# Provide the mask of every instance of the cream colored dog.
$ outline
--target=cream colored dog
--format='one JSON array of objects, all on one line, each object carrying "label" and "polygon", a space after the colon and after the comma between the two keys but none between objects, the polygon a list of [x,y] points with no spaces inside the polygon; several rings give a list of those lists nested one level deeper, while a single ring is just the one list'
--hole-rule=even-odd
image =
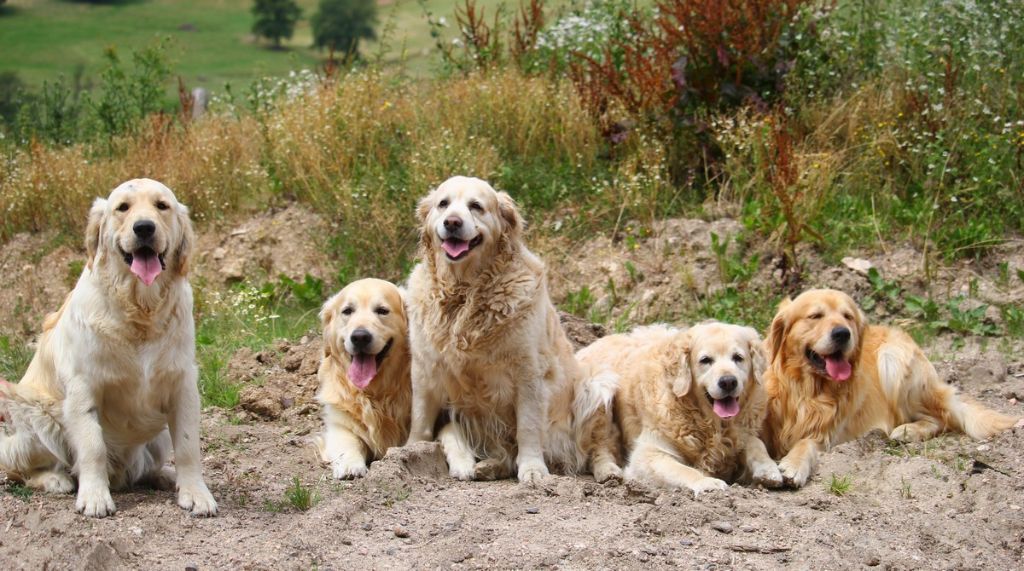
[{"label": "cream colored dog", "polygon": [[410,359],[408,343],[408,326],[401,291],[394,285],[384,280],[364,279],[350,284],[326,302],[321,313],[324,340],[322,361],[318,373],[320,384],[316,399],[321,403],[325,432],[317,441],[323,460],[331,465],[335,479],[359,478],[366,474],[368,461],[381,458],[389,447],[402,445],[408,436],[412,393],[410,381]]},{"label": "cream colored dog", "polygon": [[194,237],[188,211],[162,183],[139,178],[118,186],[107,199],[97,199],[91,208],[86,238],[88,261],[80,279],[59,310],[46,318],[37,350],[21,383],[0,388],[13,434],[0,435],[0,466],[13,476],[46,491],[67,493],[75,488],[71,474],[78,475],[77,510],[89,516],[104,517],[116,511],[109,489],[126,487],[142,480],[165,485],[173,475],[165,466],[173,443],[179,506],[197,515],[215,515],[217,506],[202,477],[199,432],[200,411],[192,311],[192,292],[186,277]]},{"label": "cream colored dog", "polygon": [[[726,488],[728,480],[749,480],[771,487],[781,486],[782,479],[778,468],[769,456],[758,434],[765,415],[767,397],[760,382],[766,363],[761,341],[756,331],[748,327],[711,322],[683,330],[660,325],[636,328],[631,334],[606,336],[578,353],[579,362],[593,370],[611,371],[620,378],[614,405],[628,456],[625,477],[668,487],[689,489],[695,493]],[[611,433],[595,448],[601,452],[598,458],[613,458],[616,441]]]},{"label": "cream colored dog", "polygon": [[535,482],[549,473],[546,460],[572,472],[581,463],[572,432],[573,387],[580,372],[548,293],[544,264],[522,243],[523,221],[512,198],[479,179],[454,176],[419,202],[418,214],[422,224],[420,253],[422,262],[413,269],[408,286],[412,356],[413,403],[410,442],[432,439],[435,422],[443,407],[451,412],[451,421],[439,433],[453,477],[465,480],[503,478],[517,472],[520,482]]},{"label": "cream colored dog", "polygon": [[765,379],[770,402],[763,435],[774,457],[781,458],[779,466],[788,485],[803,486],[815,469],[819,454],[838,444],[860,437],[879,428],[895,440],[923,441],[947,430],[960,430],[977,439],[987,438],[1013,426],[1017,419],[992,411],[957,395],[955,388],[941,381],[927,357],[909,336],[898,329],[868,325],[862,312],[850,296],[835,290],[809,290],[791,301],[783,301],[774,319],[766,342],[772,358]]}]

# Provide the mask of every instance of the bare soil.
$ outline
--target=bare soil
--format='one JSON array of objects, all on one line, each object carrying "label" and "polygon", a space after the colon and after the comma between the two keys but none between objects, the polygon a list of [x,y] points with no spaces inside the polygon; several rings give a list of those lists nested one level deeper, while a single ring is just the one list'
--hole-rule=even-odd
[{"label": "bare soil", "polygon": [[[9,482],[0,496],[0,563],[11,569],[198,569],[501,568],[629,569],[678,567],[688,569],[839,569],[873,567],[892,569],[1024,568],[1024,428],[1017,428],[984,443],[949,434],[920,445],[896,446],[876,435],[840,446],[824,456],[816,476],[802,490],[770,491],[736,486],[695,498],[687,492],[656,490],[633,484],[602,486],[587,476],[553,476],[534,489],[511,481],[464,483],[448,479],[443,457],[434,443],[392,450],[361,481],[335,482],[314,453],[309,438],[320,429],[319,410],[313,399],[321,340],[312,336],[282,342],[263,352],[239,351],[227,366],[230,378],[247,383],[237,410],[206,409],[202,422],[206,479],[221,506],[218,518],[193,519],[176,507],[173,493],[141,489],[114,494],[119,511],[109,519],[93,520],[74,514],[74,496],[25,496]],[[677,220],[664,222],[652,236],[631,244],[600,238],[561,252],[546,249],[556,300],[586,284],[602,297],[609,278],[634,285],[614,292],[638,308],[632,319],[657,318],[695,295],[722,286],[716,260],[707,250],[711,230],[721,237],[740,230],[734,221]],[[295,238],[259,238],[260,231],[293,214],[286,210],[203,234],[199,276],[208,284],[231,282],[224,262],[246,257],[243,272],[288,273],[295,277],[328,269],[312,219],[303,219],[311,233]],[[27,334],[18,320],[55,308],[70,285],[63,274],[80,253],[70,246],[48,247],[47,237],[21,236],[0,248],[0,322],[8,333]],[[1008,262],[1011,276],[1024,265],[1024,249],[1016,242],[988,260],[922,271],[921,254],[908,245],[859,253],[912,292],[971,291],[987,303],[1021,303],[1024,287],[1001,279],[998,262]],[[989,406],[1021,416],[1024,396],[1024,368],[1015,339],[988,338],[953,352],[953,336],[941,335],[928,348],[942,376]],[[812,256],[808,272],[819,284],[843,287],[860,299],[870,288],[864,276],[842,264],[828,264]],[[603,328],[566,316],[565,325],[576,342],[585,343],[604,333]],[[315,505],[302,512],[285,499],[295,478],[314,493]],[[769,285],[776,276],[766,262],[754,279]],[[851,479],[846,493],[831,485],[833,477]],[[624,261],[644,275],[634,280]],[[884,307],[872,318],[887,322]]]}]

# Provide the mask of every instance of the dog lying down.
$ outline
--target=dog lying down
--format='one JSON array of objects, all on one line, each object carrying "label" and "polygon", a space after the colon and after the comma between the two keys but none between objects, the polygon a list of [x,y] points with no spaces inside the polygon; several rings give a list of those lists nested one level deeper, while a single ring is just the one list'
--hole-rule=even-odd
[{"label": "dog lying down", "polygon": [[[68,493],[77,488],[76,510],[89,516],[103,517],[115,512],[111,491],[143,482],[163,488],[176,481],[179,505],[194,515],[215,515],[217,506],[202,477],[199,432],[200,409],[195,352],[192,290],[187,280],[188,264],[194,238],[188,211],[162,183],[139,178],[119,185],[107,199],[96,199],[90,211],[86,236],[88,260],[82,275],[60,309],[46,318],[36,353],[20,383],[0,386],[0,405],[13,433],[0,435],[0,466],[13,478],[49,492]],[[164,467],[173,446],[177,474]]]},{"label": "dog lying down", "polygon": [[783,301],[772,323],[766,344],[770,353],[770,365],[765,377],[769,403],[763,436],[774,458],[781,458],[780,467],[786,483],[797,487],[804,485],[816,467],[818,455],[836,445],[862,436],[879,428],[896,440],[922,441],[948,430],[961,431],[976,439],[988,438],[1015,425],[1016,419],[988,409],[957,394],[955,388],[940,380],[934,367],[914,341],[899,329],[867,324],[863,313],[849,295],[835,290],[809,290],[791,301]]},{"label": "dog lying down", "polygon": [[394,284],[376,279],[363,279],[350,284],[326,302],[320,315],[323,326],[323,355],[318,373],[320,387],[316,397],[321,406],[326,431],[315,440],[323,460],[331,465],[335,479],[359,478],[366,474],[368,461],[381,458],[389,447],[402,445],[408,436],[412,391],[410,379],[410,357],[407,337],[408,325],[401,292]]},{"label": "dog lying down", "polygon": [[[615,412],[621,428],[628,459],[624,477],[663,486],[690,489],[696,494],[709,490],[725,489],[731,480],[748,481],[777,488],[783,482],[776,463],[772,461],[758,435],[765,413],[766,397],[761,380],[766,364],[761,339],[752,328],[708,321],[685,330],[660,325],[641,327],[630,333],[605,337],[576,353],[582,365],[593,371],[617,374],[620,383],[615,398]],[[611,434],[590,436],[603,458],[613,457],[617,439]]]}]

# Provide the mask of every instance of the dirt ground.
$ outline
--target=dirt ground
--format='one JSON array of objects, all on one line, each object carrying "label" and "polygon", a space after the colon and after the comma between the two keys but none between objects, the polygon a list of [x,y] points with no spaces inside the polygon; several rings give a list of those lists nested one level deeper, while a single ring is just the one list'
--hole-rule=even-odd
[{"label": "dirt ground", "polygon": [[[772,491],[735,486],[695,498],[687,492],[648,489],[634,484],[598,485],[588,476],[553,476],[534,489],[512,481],[466,483],[449,480],[443,457],[434,443],[393,450],[360,481],[336,483],[315,456],[309,439],[320,427],[318,406],[312,401],[320,339],[309,335],[258,353],[241,350],[230,362],[227,373],[238,382],[250,381],[236,410],[207,409],[202,420],[206,479],[221,507],[217,518],[193,519],[176,507],[173,492],[138,490],[114,494],[119,511],[109,519],[93,520],[74,514],[74,496],[22,495],[9,483],[0,495],[0,567],[18,569],[195,569],[506,568],[628,569],[676,567],[686,569],[841,569],[875,567],[889,569],[1020,569],[1024,563],[1024,427],[982,443],[950,434],[919,445],[897,447],[876,436],[843,445],[824,456],[816,476],[800,491]],[[695,292],[721,286],[715,259],[705,252],[711,230],[722,236],[740,230],[734,221],[666,221],[653,237],[633,246],[599,238],[565,254],[566,263],[551,263],[556,300],[585,283],[600,293],[609,279],[635,282],[623,264],[628,259],[645,278],[620,292],[652,316]],[[23,236],[0,248],[0,267],[6,276],[0,304],[5,332],[20,334],[34,313],[58,302],[69,285],[65,275],[78,254],[73,244],[47,248],[46,236]],[[951,338],[940,335],[929,348],[941,375],[966,393],[1003,412],[1024,414],[1024,367],[1015,342],[993,339],[950,352]],[[1019,242],[989,262],[961,264],[922,278],[919,253],[906,245],[860,254],[912,291],[941,290],[955,296],[974,278],[977,295],[988,302],[1021,303],[1024,287],[1000,281],[996,261],[1007,261],[1011,276],[1024,262]],[[284,263],[316,258],[315,246],[266,238],[265,229],[297,215],[316,231],[308,214],[281,211],[200,238],[209,253],[200,260],[199,278],[211,283],[233,281],[223,262],[255,248],[258,268],[270,275],[289,270]],[[824,283],[837,284],[861,297],[868,291],[866,278],[844,265],[811,260],[812,273]],[[295,510],[284,498],[295,478],[314,491],[315,505],[306,511]],[[605,331],[566,317],[571,336],[585,343]],[[848,491],[840,496],[829,490],[833,477],[851,479]],[[773,280],[769,263],[755,279]]]}]

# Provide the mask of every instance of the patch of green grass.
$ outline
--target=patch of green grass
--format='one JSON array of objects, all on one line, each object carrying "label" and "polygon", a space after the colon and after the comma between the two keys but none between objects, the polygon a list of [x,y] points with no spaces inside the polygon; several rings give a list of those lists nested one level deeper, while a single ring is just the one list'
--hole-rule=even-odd
[{"label": "patch of green grass", "polygon": [[20,482],[11,482],[4,489],[12,496],[22,501],[27,501],[34,495],[34,490]]},{"label": "patch of green grass", "polygon": [[776,291],[757,288],[745,288],[727,287],[703,298],[691,318],[692,320],[713,319],[725,322],[751,326],[760,331],[766,330],[774,316],[778,303],[781,299],[780,294]]},{"label": "patch of green grass", "polygon": [[914,499],[911,483],[906,481],[905,477],[901,477],[901,485],[899,491],[900,496],[904,499]]},{"label": "patch of green grass", "polygon": [[21,343],[16,340],[12,341],[8,336],[0,336],[0,376],[12,382],[20,379],[24,374],[33,356],[33,351],[27,344]]},{"label": "patch of green grass", "polygon": [[833,472],[827,487],[829,492],[840,497],[846,494],[850,491],[852,483],[852,478],[850,475],[838,476]]},{"label": "patch of green grass", "polygon": [[579,317],[586,317],[596,300],[588,286],[584,285],[578,290],[567,293],[565,299],[560,306],[562,310]]},{"label": "patch of green grass", "polygon": [[299,511],[307,511],[316,505],[321,499],[320,494],[312,487],[307,487],[302,484],[298,476],[294,476],[291,484],[286,490],[284,496],[288,505]]}]

